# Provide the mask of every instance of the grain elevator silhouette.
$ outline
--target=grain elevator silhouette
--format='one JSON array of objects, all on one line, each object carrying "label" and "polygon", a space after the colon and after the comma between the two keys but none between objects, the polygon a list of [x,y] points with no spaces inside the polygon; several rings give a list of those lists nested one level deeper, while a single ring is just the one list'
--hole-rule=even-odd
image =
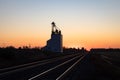
[{"label": "grain elevator silhouette", "polygon": [[63,35],[62,37],[61,31],[55,24],[53,21],[51,24],[52,26],[51,37],[47,42],[46,47],[45,45],[44,50],[54,52],[62,53],[63,51],[62,45],[62,41]]}]

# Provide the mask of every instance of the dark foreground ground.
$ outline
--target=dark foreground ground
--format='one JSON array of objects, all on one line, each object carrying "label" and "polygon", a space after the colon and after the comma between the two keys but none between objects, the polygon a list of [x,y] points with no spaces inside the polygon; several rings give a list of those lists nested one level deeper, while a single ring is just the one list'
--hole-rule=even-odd
[{"label": "dark foreground ground", "polygon": [[120,80],[120,52],[113,52],[109,53],[103,52],[105,53],[96,53],[90,54],[90,59],[91,63],[95,66],[95,71],[96,69],[95,74],[96,72],[95,76],[97,79],[95,80]]},{"label": "dark foreground ground", "polygon": [[57,57],[68,55],[74,53],[80,53],[83,51],[79,49],[73,49],[75,48],[71,49],[73,48],[68,49],[64,49],[64,53],[56,53],[45,51],[40,50],[42,49],[36,48],[32,48],[34,49],[28,48],[19,48],[17,49],[11,46],[10,47],[2,48],[0,48],[0,69],[3,68],[14,66],[24,64],[38,61],[52,58]]},{"label": "dark foreground ground", "polygon": [[[73,76],[71,78],[70,74],[66,80],[120,80],[120,53],[118,50],[117,52],[113,51],[114,52],[106,51],[108,52],[104,51],[100,52],[99,51],[95,52],[91,51],[92,52],[86,53],[88,54],[80,63],[71,75]],[[20,50],[22,49],[11,49],[3,50],[5,49],[0,49],[0,69],[7,67],[14,66],[27,63],[38,61],[46,59],[51,58],[62,56],[68,55],[70,54],[67,52],[62,54],[47,52],[43,52],[37,49],[31,49],[33,50],[26,49]],[[81,51],[81,54],[83,54],[85,53]],[[69,53],[71,54],[74,54],[74,52]]]}]

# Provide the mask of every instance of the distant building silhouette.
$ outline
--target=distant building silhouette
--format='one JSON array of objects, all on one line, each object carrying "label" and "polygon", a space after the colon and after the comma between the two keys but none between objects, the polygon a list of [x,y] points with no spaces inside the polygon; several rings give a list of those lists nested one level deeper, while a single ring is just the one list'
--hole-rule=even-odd
[{"label": "distant building silhouette", "polygon": [[44,50],[54,52],[61,52],[59,53],[63,52],[62,43],[62,37],[61,30],[56,26],[54,22],[50,23],[52,24],[51,39],[50,38],[47,42],[47,44],[44,48]]},{"label": "distant building silhouette", "polygon": [[90,53],[96,53],[94,54],[99,53],[120,53],[120,48],[92,48],[90,51]]}]

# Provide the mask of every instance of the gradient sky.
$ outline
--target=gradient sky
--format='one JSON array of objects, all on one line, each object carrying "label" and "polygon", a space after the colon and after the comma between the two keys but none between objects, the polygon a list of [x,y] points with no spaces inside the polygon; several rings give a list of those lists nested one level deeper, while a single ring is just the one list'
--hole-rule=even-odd
[{"label": "gradient sky", "polygon": [[46,41],[50,38],[51,30],[51,21],[55,21],[56,25],[62,30],[63,38],[63,45],[67,47],[84,47],[88,49],[93,48],[120,48],[120,0],[0,0],[0,46],[3,47],[12,45],[16,47],[28,45],[30,44],[32,47],[37,46],[44,46],[46,45]]}]

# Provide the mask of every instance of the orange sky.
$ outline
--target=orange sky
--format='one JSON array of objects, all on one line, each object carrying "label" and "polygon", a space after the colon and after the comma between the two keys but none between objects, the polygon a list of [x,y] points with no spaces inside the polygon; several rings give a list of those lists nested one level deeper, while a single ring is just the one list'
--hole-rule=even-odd
[{"label": "orange sky", "polygon": [[63,0],[45,0],[41,1],[37,0],[29,0],[31,1],[25,0],[15,0],[17,1],[11,0],[13,1],[7,0],[0,0],[0,46],[3,47],[12,45],[16,47],[28,45],[30,44],[32,47],[37,46],[45,46],[48,39],[50,39],[51,31],[51,21],[55,21],[56,25],[61,29],[63,36],[63,46],[70,47],[84,47],[88,49],[93,48],[120,48],[120,35],[119,37],[120,31],[120,4],[119,6],[120,1],[118,0],[71,0],[67,1]]}]

